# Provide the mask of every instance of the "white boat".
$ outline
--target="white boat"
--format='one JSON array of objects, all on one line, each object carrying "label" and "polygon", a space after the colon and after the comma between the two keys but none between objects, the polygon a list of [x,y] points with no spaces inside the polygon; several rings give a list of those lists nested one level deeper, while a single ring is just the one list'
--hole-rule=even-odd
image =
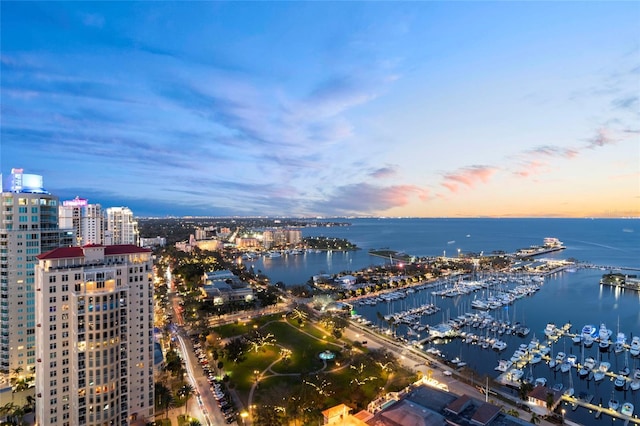
[{"label": "white boat", "polygon": [[550,338],[554,336],[557,332],[557,326],[553,323],[548,323],[545,328],[544,331],[545,335]]},{"label": "white boat", "polygon": [[594,339],[592,336],[588,335],[583,335],[582,341],[584,346],[588,348],[589,348],[593,345],[594,341]]},{"label": "white boat", "polygon": [[616,353],[620,353],[624,351],[625,349],[626,339],[626,335],[622,332],[618,332],[617,335],[616,340],[614,344],[614,352]]},{"label": "white boat", "polygon": [[626,402],[622,404],[621,413],[622,414],[630,417],[633,416],[634,409],[634,405],[633,404],[629,402]]},{"label": "white boat", "polygon": [[634,336],[630,345],[629,353],[633,356],[637,356],[640,355],[640,336]]},{"label": "white boat", "polygon": [[566,361],[573,367],[575,367],[577,363],[577,356],[573,354],[569,355],[568,354]]},{"label": "white boat", "polygon": [[620,375],[617,375],[614,381],[614,385],[617,391],[618,390],[623,390],[625,383],[626,385],[626,380],[624,376]]},{"label": "white boat", "polygon": [[522,379],[524,372],[522,369],[510,369],[508,373],[510,380],[516,382]]},{"label": "white boat", "polygon": [[610,410],[617,411],[620,405],[618,400],[615,399],[613,395],[612,396],[608,403],[608,407]]},{"label": "white boat", "polygon": [[601,341],[606,340],[604,341],[609,340],[612,334],[612,331],[606,327],[605,323],[601,323],[598,333],[598,339]]},{"label": "white boat", "polygon": [[558,352],[558,353],[556,356],[556,364],[559,364],[563,363],[566,357],[566,353],[561,351],[562,352]]},{"label": "white boat", "polygon": [[277,258],[282,257],[282,254],[280,252],[276,251],[270,251],[265,254],[265,258],[268,259],[273,258]]},{"label": "white boat", "polygon": [[596,327],[593,325],[588,324],[588,325],[583,326],[581,333],[581,334],[583,338],[587,336],[589,336],[595,338],[597,331]]},{"label": "white boat", "polygon": [[530,361],[531,364],[536,364],[542,361],[542,355],[539,353],[534,353],[531,358]]},{"label": "white boat", "polygon": [[497,340],[492,346],[492,350],[493,349],[500,351],[505,350],[507,346],[507,343],[501,340]]},{"label": "white boat", "polygon": [[509,360],[499,360],[499,363],[497,367],[495,367],[495,370],[502,372],[505,372],[509,370],[513,364],[513,362]]},{"label": "white boat", "polygon": [[560,369],[562,373],[566,373],[570,371],[571,367],[571,364],[567,361],[566,360],[561,364]]},{"label": "white boat", "polygon": [[638,391],[636,390],[640,389],[640,380],[635,379],[633,380],[632,380],[629,386],[629,388],[633,391]]},{"label": "white boat", "polygon": [[584,362],[583,367],[587,369],[587,370],[591,370],[595,367],[596,363],[595,359],[592,357],[587,357]]},{"label": "white boat", "polygon": [[572,337],[572,342],[575,344],[580,344],[582,341],[582,336],[578,334],[576,334],[576,335]]}]

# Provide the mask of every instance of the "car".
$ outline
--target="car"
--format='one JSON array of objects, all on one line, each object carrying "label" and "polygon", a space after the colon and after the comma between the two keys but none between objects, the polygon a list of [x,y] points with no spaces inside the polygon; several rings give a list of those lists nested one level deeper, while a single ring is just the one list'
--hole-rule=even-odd
[{"label": "car", "polygon": [[453,373],[449,370],[445,370],[441,373],[444,374],[446,376],[452,376]]}]

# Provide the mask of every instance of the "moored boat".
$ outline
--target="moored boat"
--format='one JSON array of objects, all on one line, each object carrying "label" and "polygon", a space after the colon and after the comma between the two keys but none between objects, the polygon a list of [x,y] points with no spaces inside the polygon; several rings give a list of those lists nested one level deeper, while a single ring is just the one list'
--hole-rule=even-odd
[{"label": "moored boat", "polygon": [[622,404],[621,410],[621,414],[628,416],[633,416],[634,409],[634,405],[633,404],[629,402],[626,402]]},{"label": "moored boat", "polygon": [[630,345],[629,353],[633,356],[637,356],[640,355],[640,336],[634,336]]},{"label": "moored boat", "polygon": [[617,375],[614,381],[614,385],[617,391],[618,390],[623,390],[625,383],[626,385],[626,380],[624,376],[620,375]]}]

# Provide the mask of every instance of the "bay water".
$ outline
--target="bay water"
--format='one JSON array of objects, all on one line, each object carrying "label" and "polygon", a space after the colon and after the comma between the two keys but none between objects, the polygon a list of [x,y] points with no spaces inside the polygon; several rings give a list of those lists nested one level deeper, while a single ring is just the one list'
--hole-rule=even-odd
[{"label": "bay water", "polygon": [[[564,243],[567,249],[542,256],[546,258],[573,259],[604,267],[560,272],[547,277],[540,291],[499,310],[489,312],[497,319],[522,322],[531,329],[531,333],[523,338],[513,335],[501,337],[509,345],[505,351],[499,352],[464,343],[458,338],[435,345],[448,360],[458,356],[474,370],[480,381],[486,376],[497,377],[499,373],[495,369],[500,359],[508,359],[521,343],[528,343],[535,336],[543,343],[545,326],[550,322],[560,326],[571,322],[571,332],[579,332],[584,324],[592,324],[598,327],[604,323],[613,333],[613,341],[618,331],[626,333],[628,341],[640,332],[640,293],[599,285],[600,278],[613,267],[629,274],[639,274],[640,264],[640,219],[403,219],[357,218],[344,220],[350,226],[302,228],[303,236],[319,236],[344,238],[357,245],[361,250],[346,252],[324,252],[270,259],[259,258],[249,263],[267,275],[273,283],[281,281],[288,286],[306,283],[313,275],[357,271],[372,265],[389,264],[389,259],[369,255],[368,250],[386,248],[417,256],[457,256],[459,251],[489,254],[495,251],[513,252],[520,248],[542,244],[544,237],[556,237]],[[357,307],[358,314],[380,325],[380,316],[406,310],[425,303],[434,303],[441,309],[436,314],[422,317],[421,324],[434,325],[470,311],[470,302],[477,294],[447,298],[433,295],[432,288],[415,292],[406,298],[395,301]],[[568,387],[570,373],[576,393],[585,392],[594,396],[592,403],[606,405],[612,396],[619,400],[632,402],[640,412],[640,391],[617,391],[608,377],[600,382],[579,379],[575,370],[565,374],[551,370],[545,363],[538,363],[527,371],[535,377],[547,377],[549,387],[559,382]],[[588,356],[610,362],[612,371],[617,371],[626,365],[632,369],[640,366],[640,360],[624,352],[616,355],[613,351],[599,353],[597,344],[583,352],[566,336],[554,343],[553,353],[577,354],[579,360]],[[567,418],[584,425],[614,422],[612,418],[605,415],[596,420],[593,414],[582,408],[572,411],[567,407]],[[417,338],[404,326],[400,326],[396,332],[410,339]]]}]

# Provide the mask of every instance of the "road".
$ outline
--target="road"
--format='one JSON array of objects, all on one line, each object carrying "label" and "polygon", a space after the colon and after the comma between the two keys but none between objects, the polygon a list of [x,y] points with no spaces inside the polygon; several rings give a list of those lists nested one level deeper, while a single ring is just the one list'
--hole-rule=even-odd
[{"label": "road", "polygon": [[[210,389],[209,383],[195,355],[191,340],[186,336],[183,328],[177,328],[174,335],[180,347],[183,359],[185,365],[186,377],[194,388],[195,392],[195,396],[188,401],[192,410],[187,410],[191,416],[196,418],[204,425],[210,426],[227,424]],[[197,403],[197,408],[195,411],[192,406],[194,399]]]}]

